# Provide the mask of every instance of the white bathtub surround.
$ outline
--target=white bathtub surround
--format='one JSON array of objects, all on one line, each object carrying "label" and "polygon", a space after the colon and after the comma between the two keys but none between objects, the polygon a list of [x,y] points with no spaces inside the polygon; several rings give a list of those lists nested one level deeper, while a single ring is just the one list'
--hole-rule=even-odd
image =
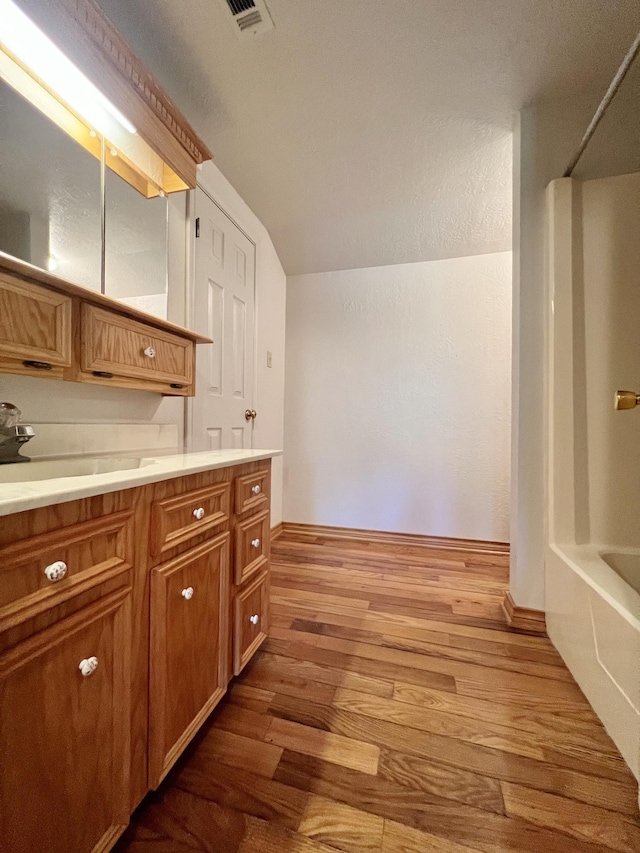
[{"label": "white bathtub surround", "polygon": [[589,545],[575,546],[552,545],[547,549],[546,568],[547,629],[550,637],[636,778],[640,782],[640,632],[640,595],[603,561],[598,547]]},{"label": "white bathtub surround", "polygon": [[540,609],[544,608],[544,574],[547,512],[545,490],[546,438],[544,414],[546,396],[545,361],[546,314],[545,271],[545,190],[551,180],[562,174],[577,147],[601,97],[603,89],[596,87],[582,97],[563,98],[522,110],[517,118],[514,132],[513,338],[512,455],[510,590],[517,606]]},{"label": "white bathtub surround", "polygon": [[634,591],[640,594],[640,550],[636,549],[627,549],[616,551],[604,550],[600,555],[606,564],[612,568]]},{"label": "white bathtub surround", "polygon": [[640,233],[640,174],[583,182],[567,179],[552,182],[548,192],[549,250],[548,290],[549,354],[548,435],[548,542],[546,552],[546,611],[548,634],[637,778],[640,782],[640,557],[640,411],[614,411],[613,400],[616,389],[640,390],[640,338],[638,332],[640,253],[636,234]]},{"label": "white bathtub surround", "polygon": [[285,492],[284,517],[286,522],[503,542],[509,539],[511,253],[504,252],[446,260],[289,277],[287,285],[287,349],[285,409]]},{"label": "white bathtub surround", "polygon": [[[37,462],[0,466],[0,516],[45,506],[58,504],[153,483],[179,476],[184,476],[224,467],[281,456],[282,450],[223,450],[160,456],[141,456],[139,467],[83,475],[29,480],[25,482],[3,482],[3,470],[7,471],[6,477],[29,475],[30,469],[36,477],[40,475],[39,466],[47,466],[47,462]],[[72,461],[80,457],[69,457],[69,471],[73,470]],[[85,456],[85,460],[91,460],[92,456]]]}]

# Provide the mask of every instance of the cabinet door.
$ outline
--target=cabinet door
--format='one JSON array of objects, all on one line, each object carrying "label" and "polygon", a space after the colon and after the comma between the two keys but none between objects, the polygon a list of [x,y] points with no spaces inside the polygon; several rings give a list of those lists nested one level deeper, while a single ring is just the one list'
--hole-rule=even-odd
[{"label": "cabinet door", "polygon": [[267,636],[269,612],[269,573],[266,571],[253,581],[247,584],[234,596],[234,625],[233,636],[234,658],[234,674],[238,675],[257,650]]},{"label": "cabinet door", "polygon": [[68,297],[37,285],[22,281],[0,274],[0,358],[20,361],[25,360],[39,362],[51,366],[65,367],[71,365],[71,312],[72,300]]},{"label": "cabinet door", "polygon": [[187,390],[193,383],[194,343],[190,340],[132,319],[87,303],[82,304],[82,370],[100,375],[104,374],[167,383],[167,389]]},{"label": "cabinet door", "polygon": [[95,853],[108,849],[128,824],[129,738],[129,699],[130,593],[125,591],[106,597],[18,645],[0,658],[0,848],[16,853],[71,853]]},{"label": "cabinet door", "polygon": [[156,787],[226,690],[228,618],[229,558],[229,533],[225,533],[154,569],[151,574],[150,713],[150,780],[152,787]]}]

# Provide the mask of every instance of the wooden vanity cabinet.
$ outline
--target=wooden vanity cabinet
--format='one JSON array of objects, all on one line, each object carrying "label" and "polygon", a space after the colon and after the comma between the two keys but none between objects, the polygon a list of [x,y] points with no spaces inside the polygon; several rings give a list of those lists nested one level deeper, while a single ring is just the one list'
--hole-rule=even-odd
[{"label": "wooden vanity cabinet", "polygon": [[268,601],[270,557],[270,515],[271,469],[270,463],[255,463],[245,472],[240,470],[234,480],[234,513],[233,517],[234,551],[233,582],[231,600],[231,623],[233,627],[230,639],[230,663],[229,678],[239,674],[266,638],[269,621]]},{"label": "wooden vanity cabinet", "polygon": [[195,396],[195,345],[212,341],[208,338],[37,269],[0,253],[0,373],[5,372],[157,392],[167,396]]},{"label": "wooden vanity cabinet", "polygon": [[3,602],[0,628],[0,848],[16,853],[80,851],[90,853],[109,850],[129,820],[131,599],[132,581],[131,494],[124,492],[16,514],[0,524],[0,585]]},{"label": "wooden vanity cabinet", "polygon": [[[0,523],[0,849],[6,843],[11,853],[102,853],[109,850],[127,826],[130,815],[150,789],[156,788],[223,695],[234,673],[240,672],[265,638],[268,629],[270,463],[268,459],[171,479],[123,491],[16,514]],[[257,505],[246,500],[257,483],[264,498]],[[248,537],[261,540],[255,548]]]}]

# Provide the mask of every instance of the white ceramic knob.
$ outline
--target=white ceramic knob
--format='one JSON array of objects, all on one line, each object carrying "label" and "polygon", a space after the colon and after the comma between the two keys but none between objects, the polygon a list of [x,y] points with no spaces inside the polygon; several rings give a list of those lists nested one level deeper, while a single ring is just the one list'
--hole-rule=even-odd
[{"label": "white ceramic knob", "polygon": [[193,510],[193,515],[196,519],[200,520],[204,517],[205,513],[205,512],[204,508],[200,507]]},{"label": "white ceramic knob", "polygon": [[65,577],[68,568],[66,563],[63,561],[56,561],[45,568],[44,572],[47,578],[51,582],[55,582],[60,580]]},{"label": "white ceramic knob", "polygon": [[97,669],[98,665],[98,661],[97,657],[93,656],[88,658],[81,661],[79,665],[79,668],[83,677],[89,676]]},{"label": "white ceramic knob", "polygon": [[260,539],[258,538],[251,540],[251,544],[253,548],[259,548],[260,544]]},{"label": "white ceramic knob", "polygon": [[187,588],[183,589],[181,594],[184,599],[188,601],[189,600],[193,597],[194,591],[194,590],[191,586]]},{"label": "white ceramic knob", "polygon": [[151,358],[155,358],[156,354],[156,350],[153,346],[149,346],[144,349],[144,353],[147,357]]},{"label": "white ceramic knob", "polygon": [[256,613],[255,615],[250,616],[250,620],[251,624],[256,625],[257,625],[259,621],[259,617]]},{"label": "white ceramic knob", "polygon": [[258,495],[260,493],[261,489],[260,485],[258,484],[257,484],[253,486],[251,490],[254,495]]}]

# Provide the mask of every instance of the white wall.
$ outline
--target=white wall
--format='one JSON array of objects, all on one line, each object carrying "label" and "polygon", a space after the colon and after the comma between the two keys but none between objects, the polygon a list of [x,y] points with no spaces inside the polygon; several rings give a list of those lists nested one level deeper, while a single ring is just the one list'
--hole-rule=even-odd
[{"label": "white wall", "polygon": [[[258,414],[255,423],[254,448],[282,449],[283,443],[285,320],[286,278],[270,237],[266,229],[214,164],[208,161],[199,169],[198,182],[256,245],[256,318],[257,327],[256,350],[256,394],[254,406]],[[282,521],[283,469],[282,456],[272,460],[272,492],[271,522],[274,527]],[[267,351],[272,352],[272,368],[267,367]]]},{"label": "white wall", "polygon": [[52,380],[35,377],[0,374],[0,399],[14,403],[21,409],[24,421],[39,423],[175,423],[181,436],[183,427],[183,398],[164,398],[155,393]]},{"label": "white wall", "polygon": [[454,259],[289,277],[287,284],[287,344],[285,414],[285,490],[284,515],[285,521],[507,542],[509,535],[509,505],[511,252]]}]

